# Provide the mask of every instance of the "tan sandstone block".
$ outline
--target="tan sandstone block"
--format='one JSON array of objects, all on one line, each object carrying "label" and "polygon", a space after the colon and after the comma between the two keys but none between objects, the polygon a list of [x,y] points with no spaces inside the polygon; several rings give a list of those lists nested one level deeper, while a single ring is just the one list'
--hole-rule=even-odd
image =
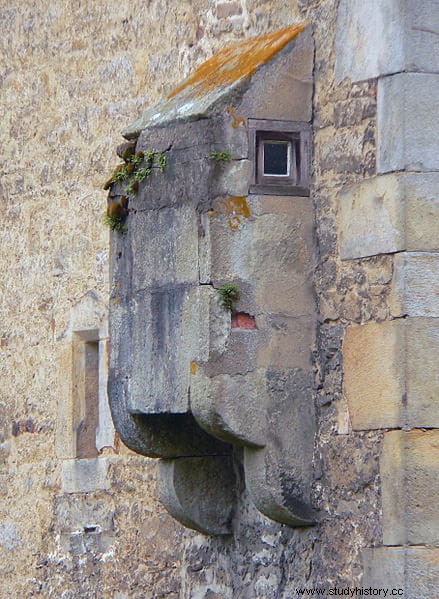
[{"label": "tan sandstone block", "polygon": [[439,427],[439,405],[437,401],[439,394],[439,381],[437,375],[437,358],[439,354],[439,320],[427,318],[410,318],[363,325],[352,325],[347,330],[344,346],[344,390],[348,403],[353,429],[360,430],[401,427]]},{"label": "tan sandstone block", "polygon": [[439,549],[423,547],[377,547],[363,550],[362,554],[364,570],[362,588],[382,589],[395,590],[402,590],[404,594],[399,596],[421,599],[432,599],[432,589],[439,588]]},{"label": "tan sandstone block", "polygon": [[439,519],[437,498],[439,493],[439,430],[424,431],[420,430],[406,431],[396,430],[385,434],[380,463],[380,468],[382,483],[383,539],[385,545],[422,544],[439,546]]},{"label": "tan sandstone block", "polygon": [[386,253],[392,253],[405,250],[418,251],[438,250],[439,246],[439,200],[437,194],[439,182],[439,173],[393,173],[374,177],[345,189],[338,194],[338,230],[341,259],[352,259]]},{"label": "tan sandstone block", "polygon": [[398,322],[391,321],[380,323],[371,323],[364,325],[351,325],[347,330],[343,348],[344,376],[344,391],[347,398],[353,430],[362,430],[398,427],[400,420],[400,407],[405,388],[403,363],[404,357],[401,328]]}]

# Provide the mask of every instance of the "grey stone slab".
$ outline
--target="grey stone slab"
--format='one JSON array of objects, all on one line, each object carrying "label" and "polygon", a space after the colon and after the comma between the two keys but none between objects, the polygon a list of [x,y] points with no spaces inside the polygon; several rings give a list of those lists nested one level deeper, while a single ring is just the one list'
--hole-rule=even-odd
[{"label": "grey stone slab", "polygon": [[158,168],[154,168],[152,175],[139,186],[139,190],[129,204],[131,209],[138,210],[160,209],[165,206],[191,204],[196,208],[209,203],[209,194],[212,171],[215,165],[209,158],[213,145],[218,139],[215,135],[215,127],[212,119],[204,119],[187,123],[170,125],[165,128],[143,130],[136,145],[136,150],[144,152],[148,150],[165,153],[166,159],[166,166],[163,174]]},{"label": "grey stone slab", "polygon": [[437,35],[439,28],[439,13],[436,0],[370,0],[342,0],[339,5],[337,19],[335,72],[337,83],[347,77],[355,82],[403,71],[439,72],[439,49]]},{"label": "grey stone slab", "polygon": [[210,245],[203,250],[203,273],[218,287],[225,282],[236,280],[244,290],[248,288],[247,305],[241,309],[254,311],[257,307],[259,311],[288,314],[294,316],[309,315],[315,311],[315,307],[311,282],[315,261],[312,205],[291,197],[291,204],[296,208],[289,214],[262,214],[258,216],[252,214],[250,202],[246,204],[246,209],[229,202],[219,201],[214,204],[214,213],[206,224],[210,229],[207,240]]},{"label": "grey stone slab", "polygon": [[99,457],[101,458],[76,460],[63,460],[61,463],[61,490],[65,493],[83,493],[92,492],[98,490],[106,490],[110,488],[111,482],[108,474],[109,458]]},{"label": "grey stone slab", "polygon": [[416,316],[439,317],[439,252],[432,253],[428,252],[401,252],[395,256],[391,292],[389,300],[390,309],[392,316]]},{"label": "grey stone slab", "polygon": [[439,103],[439,74],[401,73],[378,80],[378,128],[377,169],[379,173],[404,170],[419,171],[430,171],[439,170],[439,157],[437,140],[439,135],[439,121],[437,117],[437,107]]},{"label": "grey stone slab", "polygon": [[194,207],[187,203],[179,206],[165,207],[160,210],[151,210],[140,212],[134,215],[129,224],[132,229],[132,248],[133,290],[152,289],[162,287],[168,284],[198,283],[198,217]]},{"label": "grey stone slab", "polygon": [[128,382],[129,388],[129,410],[133,413],[184,413],[189,409],[188,394],[190,371],[190,362],[198,359],[198,325],[200,317],[198,301],[198,287],[184,285],[178,286],[165,286],[137,293],[133,299],[131,316],[133,324],[130,354],[132,363],[131,371],[132,375]]},{"label": "grey stone slab", "polygon": [[263,446],[266,441],[266,414],[268,398],[265,389],[265,370],[252,371],[248,374],[240,374],[232,376],[225,374],[212,377],[204,375],[204,369],[200,368],[197,376],[193,377],[191,388],[191,409],[198,423],[210,434],[229,443],[251,446]]}]

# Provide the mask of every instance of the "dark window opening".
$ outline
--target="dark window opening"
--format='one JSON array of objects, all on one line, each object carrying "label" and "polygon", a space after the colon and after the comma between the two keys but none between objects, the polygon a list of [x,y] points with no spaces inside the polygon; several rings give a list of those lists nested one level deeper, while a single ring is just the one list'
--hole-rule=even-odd
[{"label": "dark window opening", "polygon": [[76,457],[81,459],[95,457],[99,454],[96,448],[96,434],[99,422],[99,341],[88,341],[79,344],[80,360],[81,366],[76,373],[82,380],[77,381],[82,389],[82,405],[81,407],[82,417],[76,432]]},{"label": "dark window opening", "polygon": [[263,171],[264,176],[268,175],[272,176],[287,177],[290,175],[291,169],[291,143],[282,141],[262,141]]}]

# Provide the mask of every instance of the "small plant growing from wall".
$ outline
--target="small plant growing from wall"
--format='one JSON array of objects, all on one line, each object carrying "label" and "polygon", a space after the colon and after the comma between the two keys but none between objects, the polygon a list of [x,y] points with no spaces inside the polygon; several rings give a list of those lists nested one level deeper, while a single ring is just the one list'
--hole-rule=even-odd
[{"label": "small plant growing from wall", "polygon": [[231,152],[227,150],[223,151],[213,151],[209,156],[210,159],[215,161],[218,162],[230,162],[231,160]]},{"label": "small plant growing from wall", "polygon": [[[148,179],[151,175],[154,168],[163,173],[166,167],[167,162],[165,154],[156,152],[152,150],[141,151],[135,152],[135,144],[131,143],[121,147],[121,152],[118,151],[119,156],[125,161],[116,167],[110,177],[103,186],[104,190],[108,190],[114,185],[126,182],[125,193],[129,196],[134,196],[137,192],[139,188],[139,184]],[[110,202],[104,215],[103,220],[104,224],[110,227],[112,231],[122,232],[126,230],[125,220],[128,213],[128,199],[125,195],[118,200],[114,200]]]},{"label": "small plant growing from wall", "polygon": [[166,165],[166,155],[162,153],[157,153],[152,150],[133,152],[133,148],[129,147],[122,153],[123,163],[117,166],[110,177],[104,184],[104,191],[109,189],[114,185],[127,181],[125,192],[133,196],[138,190],[139,183],[147,180],[152,173],[154,168],[164,172]]},{"label": "small plant growing from wall", "polygon": [[226,310],[232,310],[232,306],[233,302],[239,300],[239,291],[238,286],[235,282],[230,284],[224,284],[218,289],[219,299],[221,306]]},{"label": "small plant growing from wall", "polygon": [[128,199],[125,195],[119,198],[121,199],[111,201],[107,208],[107,212],[103,216],[103,221],[105,225],[109,226],[112,231],[120,232],[124,232],[126,229],[125,220],[128,213]]}]

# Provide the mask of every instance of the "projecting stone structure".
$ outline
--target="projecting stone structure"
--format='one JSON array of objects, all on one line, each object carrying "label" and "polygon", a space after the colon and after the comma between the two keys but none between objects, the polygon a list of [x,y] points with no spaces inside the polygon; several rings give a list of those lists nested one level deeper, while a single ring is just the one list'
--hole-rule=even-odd
[{"label": "projecting stone structure", "polygon": [[[231,457],[233,446],[242,447],[245,483],[256,506],[268,517],[292,525],[309,525],[316,519],[310,504],[315,426],[312,361],[317,319],[312,279],[316,263],[313,205],[309,197],[310,122],[312,113],[313,46],[310,29],[300,25],[246,41],[211,58],[161,103],[149,110],[124,133],[137,141],[132,151],[148,157],[148,150],[166,156],[165,172],[155,171],[130,197],[125,233],[112,235],[111,266],[110,338],[111,342],[109,392],[115,426],[125,444],[144,455],[163,458],[158,472],[160,495],[171,514],[190,527],[212,534],[230,534],[236,484]],[[222,286],[235,284],[239,297],[230,307],[219,304]],[[125,194],[126,182],[111,186],[110,204]],[[270,151],[281,152],[279,165],[269,163]],[[243,329],[239,323],[246,315],[249,325]],[[278,165],[282,173],[270,174]]]},{"label": "projecting stone structure", "polygon": [[[11,0],[0,9],[0,138],[1,262],[0,527],[0,597],[132,599],[292,599],[302,591],[386,596],[431,599],[439,589],[438,469],[438,246],[437,137],[439,8],[436,0],[153,0],[142,3]],[[101,187],[118,160],[114,153],[123,131],[144,150],[155,150],[154,166],[168,162],[130,192],[126,233],[112,235],[111,269],[121,287],[109,283],[108,230],[101,224],[107,195]],[[249,75],[244,81],[226,80],[218,67],[209,73],[222,85],[197,95],[181,82],[222,57],[238,59],[232,72]],[[216,304],[223,284],[236,284],[241,296],[228,312]],[[110,390],[117,426],[138,455],[121,442],[111,420],[107,394],[108,360],[111,354]],[[297,504],[312,511],[310,526],[297,525]],[[114,343],[113,334],[122,318],[134,327]],[[131,384],[123,396],[117,367]],[[237,62],[252,47],[244,72]],[[140,179],[147,162],[131,167]],[[111,190],[112,202],[128,183]],[[164,318],[150,320],[150,306]],[[260,40],[272,40],[261,54]],[[145,345],[132,356],[134,344]]]}]

